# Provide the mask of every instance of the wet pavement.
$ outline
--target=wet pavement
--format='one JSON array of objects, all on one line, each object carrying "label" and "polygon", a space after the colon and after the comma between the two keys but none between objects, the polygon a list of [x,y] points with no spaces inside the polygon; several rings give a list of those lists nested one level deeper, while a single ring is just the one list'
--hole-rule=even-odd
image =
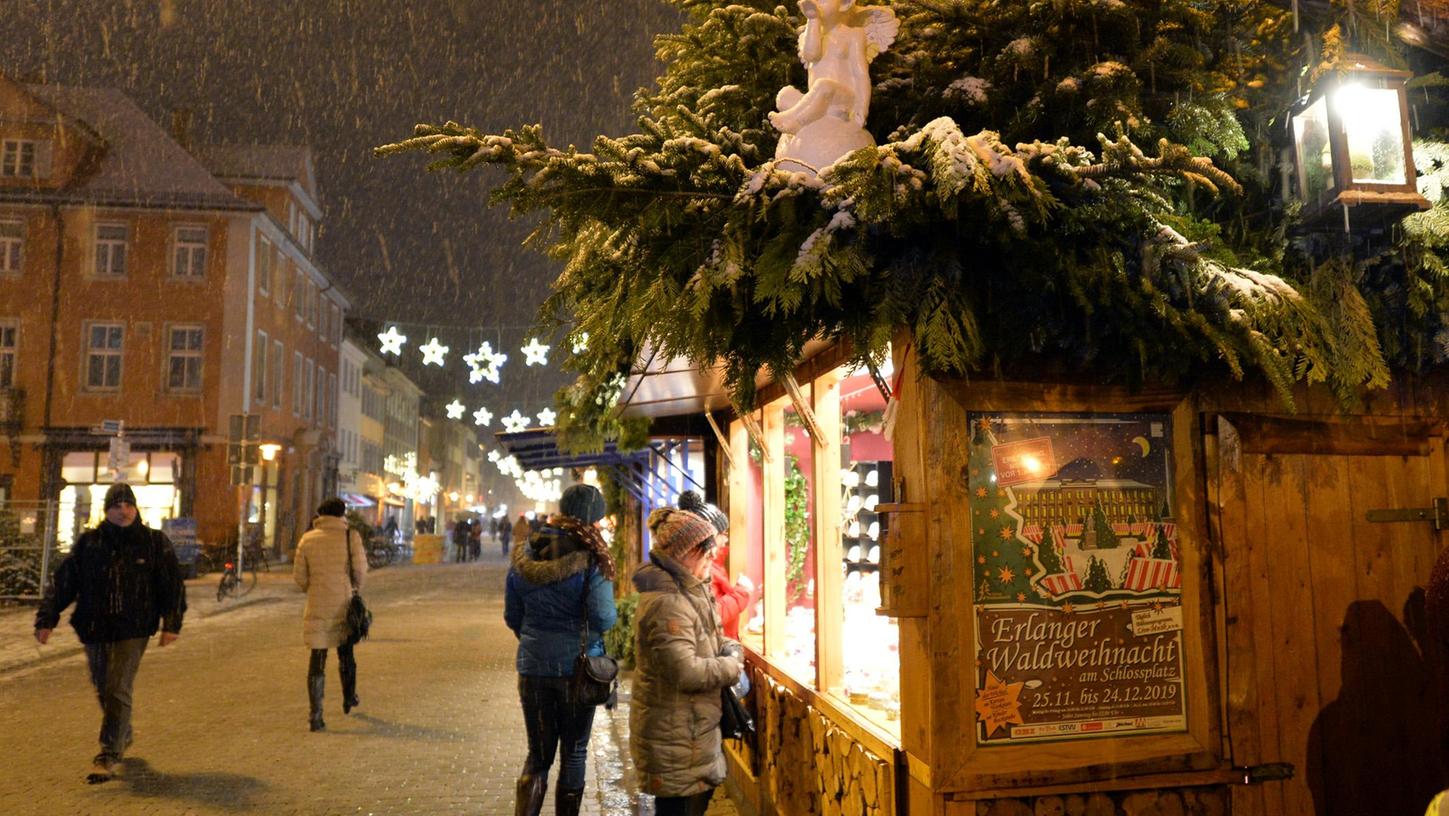
[{"label": "wet pavement", "polygon": [[[513,783],[525,754],[513,666],[514,638],[502,623],[503,562],[496,554],[480,564],[390,568],[373,573],[365,594],[376,615],[372,638],[358,647],[360,707],[350,717],[341,714],[334,656],[329,662],[325,734],[308,733],[305,675],[308,654],[299,634],[303,597],[283,570],[264,576],[248,598],[215,602],[215,576],[188,583],[191,608],[181,639],[162,650],[153,639],[137,678],[134,721],[137,738],[116,780],[98,786],[84,783],[100,719],[75,638],[66,628],[44,649],[33,644],[29,611],[0,610],[0,743],[7,747],[0,768],[0,814],[467,814],[512,814]],[[636,794],[628,754],[628,694],[613,713],[600,709],[590,747],[589,787],[583,814],[616,816],[652,814],[649,797]],[[709,816],[733,816],[736,811],[721,790]]]}]

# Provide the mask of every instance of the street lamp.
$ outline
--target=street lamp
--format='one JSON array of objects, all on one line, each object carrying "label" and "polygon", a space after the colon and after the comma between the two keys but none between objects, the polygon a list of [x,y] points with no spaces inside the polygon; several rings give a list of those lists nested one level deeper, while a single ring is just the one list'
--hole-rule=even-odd
[{"label": "street lamp", "polygon": [[275,443],[263,443],[258,446],[259,453],[263,461],[270,462],[274,461],[282,446]]},{"label": "street lamp", "polygon": [[1345,231],[1355,224],[1365,226],[1383,223],[1431,206],[1417,191],[1405,82],[1413,74],[1384,66],[1363,55],[1346,55],[1339,68],[1326,74],[1291,114],[1297,197],[1303,204],[1303,223],[1312,229],[1335,229],[1340,217]]}]

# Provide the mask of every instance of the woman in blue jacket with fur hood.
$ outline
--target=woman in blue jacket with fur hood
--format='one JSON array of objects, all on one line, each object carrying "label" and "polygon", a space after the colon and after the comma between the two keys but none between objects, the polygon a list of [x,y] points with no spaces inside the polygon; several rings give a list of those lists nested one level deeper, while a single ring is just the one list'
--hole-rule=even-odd
[{"label": "woman in blue jacket with fur hood", "polygon": [[526,542],[516,542],[511,554],[511,567],[506,583],[504,620],[519,640],[516,662],[529,751],[517,787],[515,816],[538,816],[547,791],[547,776],[556,753],[562,753],[555,797],[556,815],[575,816],[579,813],[585,784],[587,750],[595,707],[570,700],[568,689],[583,639],[589,655],[603,655],[603,635],[616,621],[613,581],[615,569],[609,550],[595,526],[605,513],[605,502],[598,488],[578,483],[562,493],[559,512],[548,519]]}]

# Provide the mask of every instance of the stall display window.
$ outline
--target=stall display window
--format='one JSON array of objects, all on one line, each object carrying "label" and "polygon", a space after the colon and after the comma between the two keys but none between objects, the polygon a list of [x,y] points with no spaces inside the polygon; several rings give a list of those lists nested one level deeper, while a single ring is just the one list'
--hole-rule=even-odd
[{"label": "stall display window", "polygon": [[783,492],[784,536],[781,542],[766,542],[783,548],[783,576],[785,620],[782,627],[781,654],[774,656],[779,664],[793,675],[810,683],[815,679],[815,566],[813,461],[816,454],[814,443],[803,421],[793,405],[787,405],[783,412],[784,435],[783,456],[784,471]]},{"label": "stall display window", "polygon": [[[732,579],[744,574],[756,588],[763,588],[765,581],[763,488],[764,484],[763,450],[750,438],[741,423],[735,432],[744,436],[747,457],[743,467],[737,466],[741,473],[734,486],[742,495],[732,492],[730,498],[731,531],[729,560]],[[740,641],[757,653],[764,653],[764,607],[761,590],[757,589],[741,618]]]},{"label": "stall display window", "polygon": [[879,511],[879,506],[893,502],[893,447],[884,434],[885,397],[866,371],[861,371],[844,378],[840,385],[840,530],[843,558],[840,610],[821,610],[820,614],[839,614],[843,636],[841,646],[843,696],[857,710],[890,732],[899,730],[899,633],[896,619],[880,615],[880,552],[890,521],[889,515]]}]

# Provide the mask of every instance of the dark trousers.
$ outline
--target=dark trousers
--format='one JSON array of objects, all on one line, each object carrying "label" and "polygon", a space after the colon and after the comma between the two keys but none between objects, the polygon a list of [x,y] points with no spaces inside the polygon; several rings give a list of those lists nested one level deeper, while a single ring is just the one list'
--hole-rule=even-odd
[{"label": "dark trousers", "polygon": [[655,816],[703,816],[706,812],[714,792],[712,788],[701,793],[690,796],[678,797],[656,797],[655,802]]},{"label": "dark trousers", "polygon": [[119,762],[131,740],[131,721],[134,679],[149,638],[136,638],[106,643],[87,644],[85,648],[91,681],[96,691],[103,715],[99,738],[100,756]]},{"label": "dark trousers", "polygon": [[[342,645],[337,648],[339,671],[344,699],[350,699],[355,695],[356,685],[356,664],[352,645]],[[309,664],[309,681],[314,677],[319,679],[324,676],[327,653],[327,649],[312,649]]]},{"label": "dark trousers", "polygon": [[556,753],[562,753],[558,784],[558,789],[577,790],[584,788],[587,750],[596,706],[575,704],[569,700],[568,689],[569,678],[519,676],[519,691],[526,725],[528,752],[523,771],[524,775],[546,776],[553,763]]}]

